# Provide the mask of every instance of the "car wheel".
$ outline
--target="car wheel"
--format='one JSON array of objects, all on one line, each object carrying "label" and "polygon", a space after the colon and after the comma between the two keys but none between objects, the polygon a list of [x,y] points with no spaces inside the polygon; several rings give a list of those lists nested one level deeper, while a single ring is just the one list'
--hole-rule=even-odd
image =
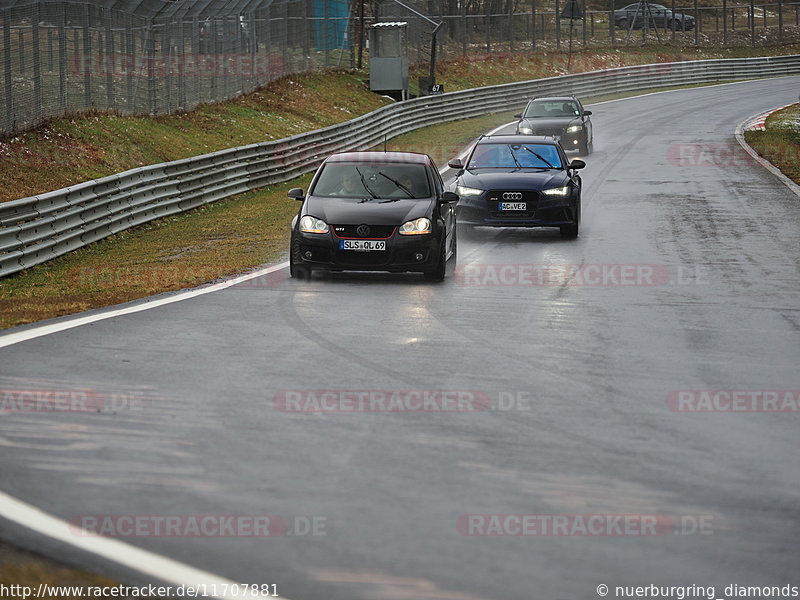
[{"label": "car wheel", "polygon": [[680,30],[680,23],[673,19],[669,19],[667,23],[667,29],[671,31],[674,29],[676,31]]},{"label": "car wheel", "polygon": [[629,23],[627,19],[623,18],[618,21],[617,26],[618,28],[626,30],[628,29]]},{"label": "car wheel", "polygon": [[447,266],[446,253],[446,234],[443,230],[442,235],[442,240],[440,245],[439,254],[437,265],[433,270],[424,272],[424,278],[428,281],[440,282],[444,280],[446,273]]},{"label": "car wheel", "polygon": [[569,239],[573,239],[578,237],[579,231],[581,207],[580,201],[578,201],[576,208],[576,212],[575,219],[574,223],[568,225],[564,225],[560,226],[560,234],[562,238]]},{"label": "car wheel", "polygon": [[588,141],[588,134],[587,134],[580,143],[578,148],[579,152],[581,155],[585,155],[589,154],[590,151],[590,147]]},{"label": "car wheel", "polygon": [[452,275],[457,265],[457,256],[458,246],[457,231],[457,227],[454,227],[453,232],[452,254],[448,261],[447,274]]},{"label": "car wheel", "polygon": [[299,244],[292,243],[292,250],[290,253],[290,275],[292,278],[305,279],[309,279],[311,275],[311,268],[304,265],[300,264],[299,252],[300,252]]}]

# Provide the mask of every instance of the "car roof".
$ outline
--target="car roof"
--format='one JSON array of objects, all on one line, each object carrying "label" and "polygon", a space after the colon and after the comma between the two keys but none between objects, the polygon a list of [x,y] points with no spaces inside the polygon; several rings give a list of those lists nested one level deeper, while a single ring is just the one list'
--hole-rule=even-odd
[{"label": "car roof", "polygon": [[535,97],[530,100],[530,102],[537,101],[561,101],[563,102],[568,101],[572,101],[579,100],[574,96],[541,96],[539,97]]},{"label": "car roof", "polygon": [[365,151],[363,152],[347,152],[334,154],[327,158],[326,162],[391,163],[400,163],[429,164],[431,160],[429,156],[425,154],[406,152],[393,152]]},{"label": "car roof", "polygon": [[547,136],[525,135],[495,135],[491,136],[485,136],[479,139],[477,143],[498,143],[521,144],[537,143],[538,144],[545,144],[557,146],[558,142],[554,138]]}]

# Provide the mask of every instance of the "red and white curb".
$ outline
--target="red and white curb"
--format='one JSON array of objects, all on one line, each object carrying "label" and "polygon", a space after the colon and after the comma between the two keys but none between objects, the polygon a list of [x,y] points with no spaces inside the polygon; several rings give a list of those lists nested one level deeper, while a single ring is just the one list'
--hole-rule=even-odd
[{"label": "red and white curb", "polygon": [[765,130],[765,121],[773,113],[788,107],[793,104],[788,104],[781,107],[770,110],[752,117],[751,117],[742,124],[744,131],[761,131]]},{"label": "red and white curb", "polygon": [[794,181],[789,178],[774,165],[759,155],[746,141],[744,135],[744,131],[764,130],[764,123],[767,117],[775,112],[792,105],[786,105],[753,116],[740,123],[736,128],[734,134],[737,141],[744,150],[758,163],[774,175],[796,195],[800,198],[800,187]]}]

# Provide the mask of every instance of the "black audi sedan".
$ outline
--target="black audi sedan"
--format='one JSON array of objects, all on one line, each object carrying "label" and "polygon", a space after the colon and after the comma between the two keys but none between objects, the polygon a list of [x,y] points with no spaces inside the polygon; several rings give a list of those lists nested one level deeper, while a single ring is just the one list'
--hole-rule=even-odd
[{"label": "black audi sedan", "polygon": [[466,164],[460,159],[450,161],[449,166],[458,171],[453,186],[460,199],[457,206],[457,217],[460,224],[471,226],[517,227],[559,227],[562,237],[573,238],[578,236],[581,210],[581,179],[577,172],[587,165],[582,159],[575,159],[570,162],[559,142],[552,138],[514,135],[510,136],[495,135],[480,138],[467,157]]},{"label": "black audi sedan", "polygon": [[592,123],[589,117],[593,112],[585,110],[579,99],[573,95],[567,97],[537,97],[530,100],[527,104],[523,112],[514,116],[519,120],[516,127],[517,134],[551,136],[560,141],[566,151],[577,150],[582,156],[592,151],[593,141],[593,130]]},{"label": "black audi sedan", "polygon": [[306,277],[314,270],[341,271],[345,270],[407,272],[421,272],[429,280],[440,281],[455,268],[457,252],[455,208],[459,196],[444,189],[444,184],[433,160],[428,155],[400,152],[353,152],[336,154],[327,158],[315,173],[307,193],[297,187],[289,191],[288,196],[303,202],[291,225],[290,271],[291,277]]}]

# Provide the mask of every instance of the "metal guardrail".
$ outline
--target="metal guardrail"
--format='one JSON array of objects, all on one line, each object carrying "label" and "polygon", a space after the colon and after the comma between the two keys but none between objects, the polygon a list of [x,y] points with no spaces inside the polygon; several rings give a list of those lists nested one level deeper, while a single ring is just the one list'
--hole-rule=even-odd
[{"label": "metal guardrail", "polygon": [[375,146],[383,140],[429,125],[521,107],[533,95],[573,94],[584,97],[604,95],[658,87],[800,74],[800,55],[741,59],[727,59],[655,64],[619,68],[467,90],[435,96],[426,96],[387,106],[347,122],[283,139],[239,147],[190,158],[135,169],[44,194],[0,204],[0,277],[12,274],[54,258],[131,227],[267,185],[286,181],[313,170],[331,153],[347,150],[364,150]]}]

